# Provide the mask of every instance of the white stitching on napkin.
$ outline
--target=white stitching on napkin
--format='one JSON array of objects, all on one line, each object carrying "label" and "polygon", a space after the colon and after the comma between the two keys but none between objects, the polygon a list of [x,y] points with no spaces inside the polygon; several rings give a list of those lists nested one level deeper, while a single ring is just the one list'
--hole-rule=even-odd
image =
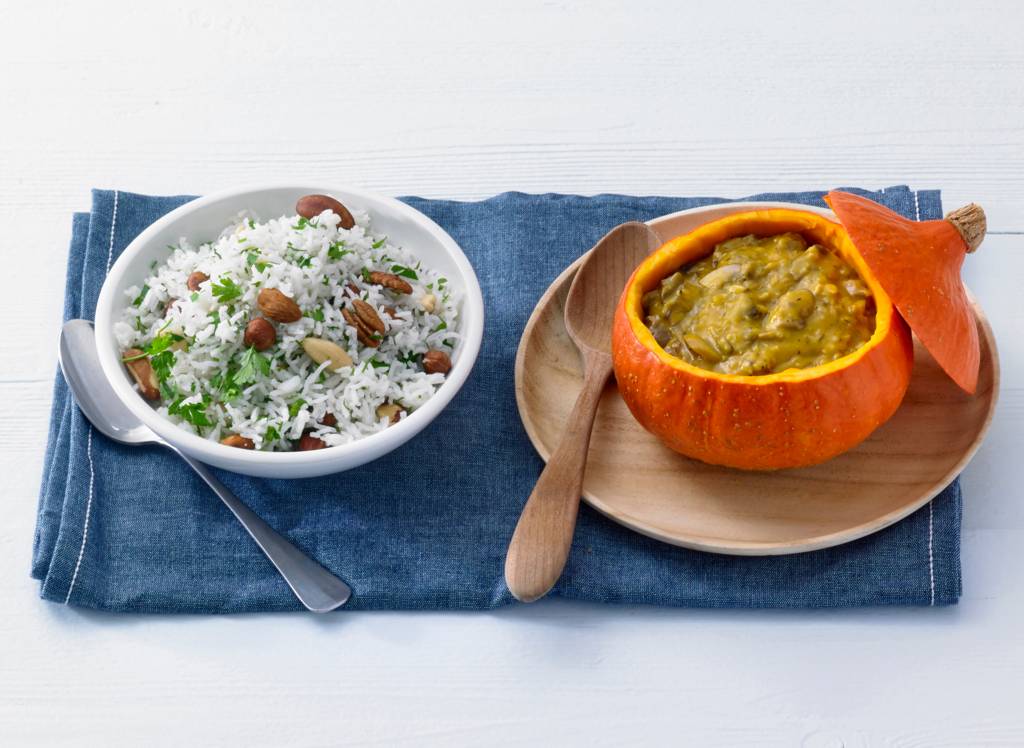
[{"label": "white stitching on napkin", "polygon": [[[92,443],[93,427],[87,422],[87,459],[89,470],[89,478],[88,495],[83,528],[83,536],[78,556],[64,604],[68,604],[76,582],[84,555],[88,537],[89,523],[94,494],[95,480],[95,469],[92,454]],[[117,217],[119,192],[115,189],[112,213],[112,217],[108,247],[108,254],[105,271],[106,275],[111,267]]]},{"label": "white stitching on napkin", "polygon": [[84,554],[87,541],[90,515],[94,491],[94,480],[95,474],[94,465],[92,457],[92,437],[93,431],[91,425],[87,424],[87,455],[89,470],[89,489],[83,531],[83,537],[72,578],[65,601],[65,605],[68,604],[76,581]]},{"label": "white stitching on napkin", "polygon": [[935,581],[934,566],[933,543],[933,500],[928,502],[929,514],[929,538],[928,547],[929,567],[930,589],[930,606],[935,606]]}]

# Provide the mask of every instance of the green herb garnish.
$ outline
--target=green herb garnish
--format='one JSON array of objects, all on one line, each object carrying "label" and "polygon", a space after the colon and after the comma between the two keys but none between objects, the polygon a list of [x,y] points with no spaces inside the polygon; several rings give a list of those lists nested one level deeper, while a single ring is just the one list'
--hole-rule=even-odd
[{"label": "green herb garnish", "polygon": [[243,292],[242,288],[237,284],[228,276],[223,276],[219,279],[219,283],[212,284],[211,290],[213,294],[220,302],[225,303],[240,297]]},{"label": "green herb garnish", "polygon": [[259,375],[269,376],[271,369],[271,362],[269,358],[260,354],[255,348],[250,346],[243,355],[238,370],[232,377],[234,383],[239,386],[255,382]]},{"label": "green herb garnish", "polygon": [[213,421],[207,415],[206,410],[210,400],[208,396],[204,396],[201,402],[190,403],[186,404],[184,402],[187,398],[182,397],[173,402],[168,409],[169,415],[177,416],[197,427],[208,427],[213,425]]},{"label": "green herb garnish", "polygon": [[353,251],[344,247],[346,242],[342,241],[332,244],[328,249],[328,256],[330,260],[335,261],[339,260]]},{"label": "green herb garnish", "polygon": [[391,272],[397,275],[414,280],[418,280],[418,275],[413,269],[397,264],[391,267]]},{"label": "green herb garnish", "polygon": [[142,303],[151,287],[144,284],[141,290],[132,303],[133,306],[138,306]]}]

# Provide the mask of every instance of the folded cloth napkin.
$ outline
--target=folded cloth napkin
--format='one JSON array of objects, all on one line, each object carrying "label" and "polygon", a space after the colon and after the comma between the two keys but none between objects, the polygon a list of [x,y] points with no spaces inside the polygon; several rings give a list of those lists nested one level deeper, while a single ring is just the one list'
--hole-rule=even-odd
[{"label": "folded cloth napkin", "polygon": [[[417,438],[377,461],[346,473],[311,480],[264,480],[222,472],[223,481],[271,525],[351,585],[355,593],[345,609],[485,609],[513,601],[503,581],[504,554],[519,514],[543,465],[520,424],[514,398],[513,363],[518,340],[534,304],[554,278],[614,225],[722,201],[716,198],[542,195],[507,193],[477,203],[403,198],[445,228],[463,248],[478,274],[487,308],[484,344],[472,376],[448,408]],[[129,448],[112,443],[88,426],[57,374],[32,566],[46,600],[112,611],[217,613],[300,609],[290,590],[234,518],[178,457],[157,448]],[[700,607],[823,607],[954,604],[960,595],[959,550],[961,495],[956,481],[929,504],[894,526],[840,547],[782,557],[736,557],[683,550],[631,532],[583,506],[568,564],[553,594],[593,602]],[[98,292],[113,259],[151,222],[192,198],[95,191],[91,213],[74,215],[64,317],[92,318]],[[939,192],[893,187],[875,193],[858,191],[911,218],[941,217]],[[821,191],[750,197],[822,205]]]}]

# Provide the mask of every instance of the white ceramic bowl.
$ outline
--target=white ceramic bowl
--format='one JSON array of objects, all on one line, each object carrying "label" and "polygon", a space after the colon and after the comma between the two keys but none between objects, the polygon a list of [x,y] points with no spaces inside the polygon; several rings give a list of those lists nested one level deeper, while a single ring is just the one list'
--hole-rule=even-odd
[{"label": "white ceramic bowl", "polygon": [[[278,478],[302,478],[333,473],[356,467],[396,449],[426,427],[446,406],[465,382],[477,357],[482,339],[484,310],[480,287],[473,269],[458,245],[441,227],[416,210],[396,200],[344,187],[306,185],[247,188],[218,193],[195,200],[163,216],[132,241],[111,268],[98,299],[95,317],[97,347],[102,369],[122,402],[159,436],[193,457],[214,466],[249,475]],[[264,220],[292,213],[298,197],[315,193],[332,195],[348,207],[369,212],[375,230],[387,234],[389,239],[413,252],[426,265],[442,272],[449,280],[449,287],[461,294],[459,340],[452,355],[453,366],[444,383],[426,403],[394,426],[346,445],[307,452],[261,452],[228,447],[187,432],[157,413],[136,391],[122,363],[112,327],[128,303],[124,289],[141,284],[150,271],[150,263],[166,258],[166,247],[184,237],[197,244],[215,239],[241,210],[250,210]]]}]

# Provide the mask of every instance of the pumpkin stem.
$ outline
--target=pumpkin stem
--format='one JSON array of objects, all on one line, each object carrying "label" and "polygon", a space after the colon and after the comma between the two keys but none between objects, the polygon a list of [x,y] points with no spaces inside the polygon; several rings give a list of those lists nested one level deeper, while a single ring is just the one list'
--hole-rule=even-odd
[{"label": "pumpkin stem", "polygon": [[971,203],[950,212],[944,217],[958,230],[968,247],[967,252],[972,254],[982,242],[986,233],[987,223],[985,213],[981,206],[975,203]]}]

